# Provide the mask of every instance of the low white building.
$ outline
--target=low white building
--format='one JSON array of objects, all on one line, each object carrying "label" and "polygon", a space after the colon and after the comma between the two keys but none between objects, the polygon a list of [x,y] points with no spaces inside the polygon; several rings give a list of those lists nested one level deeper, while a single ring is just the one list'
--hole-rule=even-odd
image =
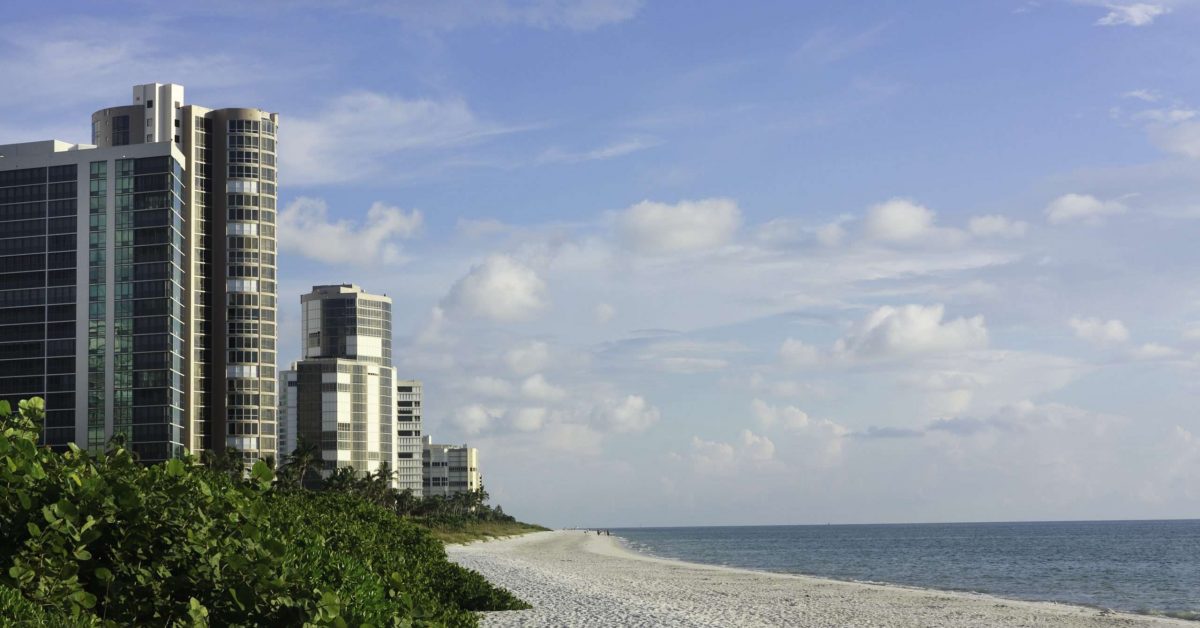
[{"label": "low white building", "polygon": [[461,445],[433,444],[429,436],[423,437],[422,458],[424,495],[450,496],[457,493],[479,490],[482,486],[482,479],[478,465],[478,452],[477,448]]}]

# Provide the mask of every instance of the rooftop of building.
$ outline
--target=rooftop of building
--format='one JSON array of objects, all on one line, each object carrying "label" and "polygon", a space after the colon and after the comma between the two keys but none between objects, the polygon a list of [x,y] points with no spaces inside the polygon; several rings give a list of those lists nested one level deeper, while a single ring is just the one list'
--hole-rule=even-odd
[{"label": "rooftop of building", "polygon": [[359,295],[374,298],[390,300],[385,294],[379,294],[368,292],[359,285],[351,283],[343,283],[339,284],[315,285],[307,296]]}]

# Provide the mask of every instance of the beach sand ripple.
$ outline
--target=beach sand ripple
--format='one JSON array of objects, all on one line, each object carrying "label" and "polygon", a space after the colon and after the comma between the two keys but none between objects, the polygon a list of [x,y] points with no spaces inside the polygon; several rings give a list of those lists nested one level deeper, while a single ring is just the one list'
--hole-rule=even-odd
[{"label": "beach sand ripple", "polygon": [[1135,626],[1198,626],[1193,622],[1118,613],[1071,605],[1008,600],[985,595],[846,582],[695,564],[649,557],[623,548],[616,538],[575,531],[555,531],[484,543],[446,547],[451,560],[482,573],[490,582],[509,589],[535,607],[531,610],[486,613],[481,624],[487,627],[536,626],[612,627],[617,626],[675,627],[710,626],[912,626],[916,627],[1015,626],[1096,627]]}]

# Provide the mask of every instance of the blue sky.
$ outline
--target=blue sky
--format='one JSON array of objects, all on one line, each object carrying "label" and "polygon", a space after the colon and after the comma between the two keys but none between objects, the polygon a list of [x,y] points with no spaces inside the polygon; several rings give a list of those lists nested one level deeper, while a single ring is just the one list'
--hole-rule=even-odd
[{"label": "blue sky", "polygon": [[1194,235],[1200,214],[1199,4],[1182,0],[798,3],[645,2],[637,0],[498,0],[388,3],[216,2],[197,8],[154,3],[17,4],[0,27],[0,141],[86,140],[92,110],[126,102],[132,84],[154,81],[184,83],[189,101],[211,107],[256,105],[281,113],[281,360],[298,355],[297,297],[314,283],[352,281],[395,298],[396,361],[402,375],[427,381],[426,430],[440,440],[478,445],[489,490],[511,513],[553,525],[634,525],[1190,517],[1200,513],[1200,423],[1197,419],[1200,313]]}]

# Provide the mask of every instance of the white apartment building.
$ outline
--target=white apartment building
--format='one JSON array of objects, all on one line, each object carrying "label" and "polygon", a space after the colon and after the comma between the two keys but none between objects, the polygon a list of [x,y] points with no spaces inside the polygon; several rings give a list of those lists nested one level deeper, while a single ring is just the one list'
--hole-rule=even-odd
[{"label": "white apartment building", "polygon": [[429,436],[423,437],[422,458],[424,496],[442,496],[447,497],[457,493],[480,490],[482,484],[482,478],[478,466],[478,449],[462,445],[433,444]]},{"label": "white apartment building", "polygon": [[[280,374],[280,426],[278,458],[282,462],[301,442],[317,444],[324,462],[324,476],[339,467],[351,467],[362,476],[385,467],[393,471],[398,468],[394,443],[396,437],[395,372],[391,360],[391,299],[385,296],[371,294],[352,284],[317,286],[308,294],[301,297],[303,317],[302,324],[303,358]],[[393,480],[393,488],[401,487]]]},{"label": "white apartment building", "polygon": [[418,380],[397,380],[396,385],[396,453],[397,489],[402,490],[408,489],[417,497],[423,496],[422,439],[422,383]]}]

